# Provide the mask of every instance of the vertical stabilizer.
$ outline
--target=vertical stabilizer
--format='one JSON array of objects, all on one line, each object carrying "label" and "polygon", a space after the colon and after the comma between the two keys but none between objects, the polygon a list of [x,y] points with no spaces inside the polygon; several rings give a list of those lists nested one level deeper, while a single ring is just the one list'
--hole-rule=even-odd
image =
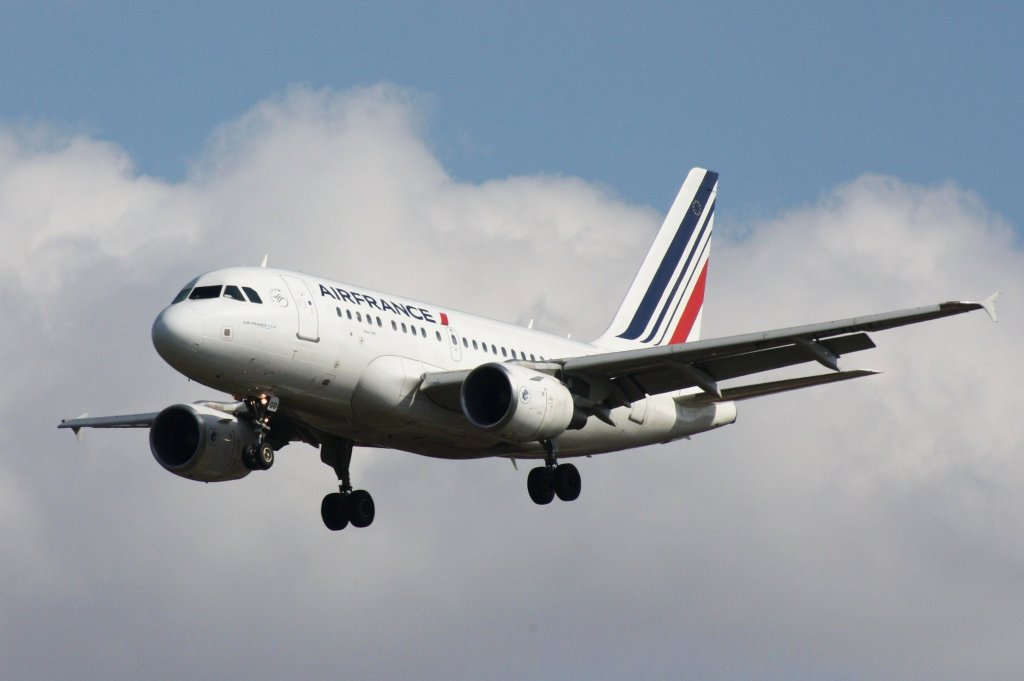
[{"label": "vertical stabilizer", "polygon": [[717,189],[718,173],[695,167],[690,171],[627,294],[607,331],[593,343],[603,348],[614,350],[679,343],[700,339],[701,320]]}]

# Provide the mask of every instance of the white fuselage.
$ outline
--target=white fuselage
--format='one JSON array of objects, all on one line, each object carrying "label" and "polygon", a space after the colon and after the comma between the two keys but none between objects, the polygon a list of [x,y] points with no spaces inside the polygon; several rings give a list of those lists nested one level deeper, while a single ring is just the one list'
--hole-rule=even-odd
[{"label": "white fuselage", "polygon": [[[267,268],[233,268],[211,272],[195,280],[193,292],[216,286],[257,291],[261,304],[247,300],[250,296],[185,299],[164,309],[153,324],[153,340],[157,351],[171,366],[190,378],[236,397],[271,394],[279,398],[281,413],[295,416],[298,422],[355,441],[357,445],[386,447],[446,458],[501,456],[544,458],[545,450],[540,442],[514,443],[474,427],[460,411],[442,407],[418,391],[425,373],[468,370],[485,363],[514,361],[544,371],[548,360],[607,352],[595,346],[437,306],[303,274]],[[557,437],[558,457],[580,456],[669,441],[734,422],[736,413],[733,402],[682,405],[676,393],[649,397],[611,411],[611,425],[591,416],[582,429],[569,430]]]}]

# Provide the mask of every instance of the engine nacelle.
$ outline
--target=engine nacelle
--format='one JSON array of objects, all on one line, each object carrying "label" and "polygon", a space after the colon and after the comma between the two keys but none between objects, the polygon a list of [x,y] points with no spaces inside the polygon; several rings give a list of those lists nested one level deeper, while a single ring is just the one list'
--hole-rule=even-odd
[{"label": "engine nacelle", "polygon": [[255,443],[256,435],[252,428],[233,415],[202,405],[179,404],[168,407],[159,413],[150,428],[150,448],[158,463],[170,472],[189,479],[206,482],[234,480],[246,476],[250,471],[243,463],[242,455],[244,448]]},{"label": "engine nacelle", "polygon": [[573,425],[575,409],[571,393],[562,383],[553,377],[518,365],[502,363],[489,363],[477,367],[468,374],[461,387],[460,398],[463,413],[473,426],[511,440],[522,442],[550,439],[562,433]]}]

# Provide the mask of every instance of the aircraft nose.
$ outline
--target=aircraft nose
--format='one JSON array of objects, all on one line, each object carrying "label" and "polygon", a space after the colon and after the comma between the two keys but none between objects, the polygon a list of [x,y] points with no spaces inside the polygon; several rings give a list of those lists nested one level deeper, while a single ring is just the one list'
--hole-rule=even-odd
[{"label": "aircraft nose", "polygon": [[162,311],[155,320],[152,327],[152,341],[157,352],[169,363],[174,364],[174,359],[185,353],[191,354],[199,347],[203,333],[203,318],[198,312],[187,306],[179,305],[171,306]]}]

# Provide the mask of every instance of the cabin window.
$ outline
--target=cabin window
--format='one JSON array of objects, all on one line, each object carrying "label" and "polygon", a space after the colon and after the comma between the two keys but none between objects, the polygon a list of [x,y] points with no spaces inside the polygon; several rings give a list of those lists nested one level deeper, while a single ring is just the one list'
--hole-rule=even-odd
[{"label": "cabin window", "polygon": [[472,344],[474,350],[478,350],[479,349],[478,344],[476,340],[474,340],[473,339]]},{"label": "cabin window", "polygon": [[220,297],[222,286],[218,285],[213,285],[211,286],[201,286],[194,288],[189,296],[190,300],[211,299]]},{"label": "cabin window", "polygon": [[252,303],[262,304],[262,300],[255,290],[249,287],[243,286],[242,289]]},{"label": "cabin window", "polygon": [[501,353],[503,357],[507,357],[506,348],[502,346],[500,349],[501,349]]},{"label": "cabin window", "polygon": [[469,344],[467,338],[463,337],[462,341],[465,348],[469,348]]},{"label": "cabin window", "polygon": [[422,338],[426,338],[427,336],[425,329],[421,327],[420,330],[420,334]]},{"label": "cabin window", "polygon": [[530,355],[530,360],[532,361],[536,361],[536,358],[532,352]]},{"label": "cabin window", "polygon": [[346,310],[346,315],[348,320],[352,320],[353,318],[351,310]]},{"label": "cabin window", "polygon": [[356,314],[356,321],[358,322],[362,322],[362,317],[361,312],[357,311]]},{"label": "cabin window", "polygon": [[403,321],[403,323],[401,323],[401,328],[403,333],[408,333],[408,330],[406,325]]},{"label": "cabin window", "polygon": [[342,313],[340,307],[336,307],[337,316],[340,318],[341,316],[342,318]]},{"label": "cabin window", "polygon": [[438,331],[436,331],[436,337],[438,342],[440,342],[442,341],[442,337],[440,332]]}]

